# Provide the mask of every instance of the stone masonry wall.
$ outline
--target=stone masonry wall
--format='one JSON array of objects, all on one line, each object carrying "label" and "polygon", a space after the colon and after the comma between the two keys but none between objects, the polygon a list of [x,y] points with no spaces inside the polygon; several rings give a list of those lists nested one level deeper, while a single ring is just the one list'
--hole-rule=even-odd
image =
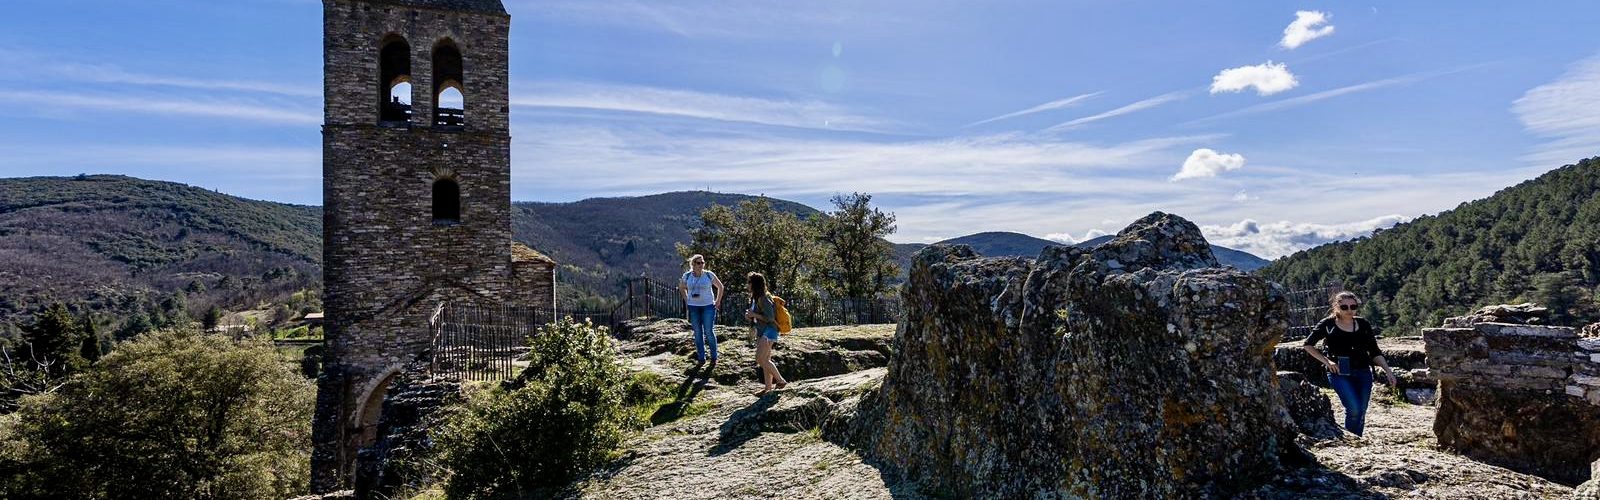
[{"label": "stone masonry wall", "polygon": [[1439,400],[1434,430],[1441,445],[1481,460],[1569,484],[1577,484],[1589,478],[1591,462],[1600,457],[1600,339],[1582,339],[1572,328],[1496,323],[1481,323],[1464,328],[1440,328],[1423,330],[1431,374],[1439,380]]},{"label": "stone masonry wall", "polygon": [[[361,445],[359,409],[373,406],[369,400],[384,397],[383,379],[430,348],[429,318],[440,302],[451,301],[502,303],[518,298],[512,283],[510,211],[510,160],[508,66],[509,19],[497,0],[324,0],[325,114],[323,159],[325,300],[327,315],[325,372],[320,381],[314,436],[312,491],[328,491],[348,483],[355,451]],[[395,34],[409,43],[413,112],[409,124],[380,124],[379,42]],[[433,128],[433,50],[445,41],[456,45],[462,54],[466,126],[454,130]],[[455,179],[460,189],[460,222],[444,223],[433,220],[433,184],[437,179]]]}]

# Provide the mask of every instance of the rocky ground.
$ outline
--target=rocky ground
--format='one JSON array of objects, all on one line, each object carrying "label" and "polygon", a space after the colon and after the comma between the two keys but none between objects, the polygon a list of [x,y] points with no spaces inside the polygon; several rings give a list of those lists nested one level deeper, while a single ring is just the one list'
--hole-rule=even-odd
[{"label": "rocky ground", "polygon": [[[883,359],[894,333],[894,325],[797,329],[778,348],[777,362],[793,382],[786,390],[761,397],[752,394],[761,388],[754,379],[753,355],[743,329],[725,330],[721,362],[709,378],[687,358],[693,351],[685,323],[671,320],[652,324],[638,323],[625,330],[623,348],[638,369],[655,371],[678,382],[686,404],[676,410],[681,415],[634,436],[622,458],[573,486],[566,494],[567,498],[670,499],[775,498],[796,499],[915,498],[936,497],[888,476],[855,452],[825,439],[826,420],[849,411],[861,395],[875,389],[884,377]],[[1572,488],[1481,463],[1437,449],[1432,435],[1433,407],[1405,403],[1389,397],[1375,396],[1365,439],[1350,436],[1320,441],[1303,436],[1300,443],[1316,457],[1316,465],[1287,472],[1246,496],[1258,498],[1567,498]],[[1342,409],[1334,399],[1335,421],[1343,421]]]}]

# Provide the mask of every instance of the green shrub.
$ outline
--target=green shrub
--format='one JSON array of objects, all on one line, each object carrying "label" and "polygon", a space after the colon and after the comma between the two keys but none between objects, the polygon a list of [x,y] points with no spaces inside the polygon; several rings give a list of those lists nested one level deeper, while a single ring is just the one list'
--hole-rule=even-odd
[{"label": "green shrub", "polygon": [[622,441],[631,416],[624,400],[626,379],[605,329],[567,319],[546,326],[531,340],[530,365],[516,379],[477,395],[435,432],[441,461],[452,472],[444,489],[452,498],[544,496],[606,460]]},{"label": "green shrub", "polygon": [[70,378],[57,392],[24,398],[9,431],[0,431],[0,489],[0,498],[282,498],[300,493],[308,482],[311,421],[315,388],[282,361],[267,343],[242,343],[220,336],[188,331],[148,333],[123,344],[89,368]]}]

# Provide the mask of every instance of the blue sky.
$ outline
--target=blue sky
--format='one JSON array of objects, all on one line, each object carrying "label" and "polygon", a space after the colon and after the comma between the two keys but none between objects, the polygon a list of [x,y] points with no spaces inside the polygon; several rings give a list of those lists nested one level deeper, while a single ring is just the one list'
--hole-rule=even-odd
[{"label": "blue sky", "polygon": [[[826,0],[795,2],[740,0],[672,1],[504,0],[512,16],[513,199],[552,201],[697,189],[772,195],[823,207],[834,193],[864,191],[900,217],[899,242],[925,242],[985,230],[1017,231],[1066,241],[1113,231],[1155,209],[1193,219],[1217,243],[1273,257],[1449,208],[1600,151],[1600,45],[1585,27],[1600,14],[1600,4],[1582,1],[1517,2],[1069,1]],[[12,4],[0,31],[0,176],[116,173],[189,183],[249,198],[320,204],[321,3],[314,0],[59,0]]]}]

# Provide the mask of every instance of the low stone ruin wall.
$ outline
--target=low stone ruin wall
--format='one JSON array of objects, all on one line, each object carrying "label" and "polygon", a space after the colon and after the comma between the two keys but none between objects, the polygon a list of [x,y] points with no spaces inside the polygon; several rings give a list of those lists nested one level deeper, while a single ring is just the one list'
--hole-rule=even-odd
[{"label": "low stone ruin wall", "polygon": [[1473,458],[1573,485],[1589,479],[1591,462],[1600,457],[1600,339],[1583,339],[1571,328],[1501,323],[1480,323],[1466,327],[1428,329],[1423,331],[1431,373],[1439,382],[1439,401],[1434,430],[1441,445]]}]

